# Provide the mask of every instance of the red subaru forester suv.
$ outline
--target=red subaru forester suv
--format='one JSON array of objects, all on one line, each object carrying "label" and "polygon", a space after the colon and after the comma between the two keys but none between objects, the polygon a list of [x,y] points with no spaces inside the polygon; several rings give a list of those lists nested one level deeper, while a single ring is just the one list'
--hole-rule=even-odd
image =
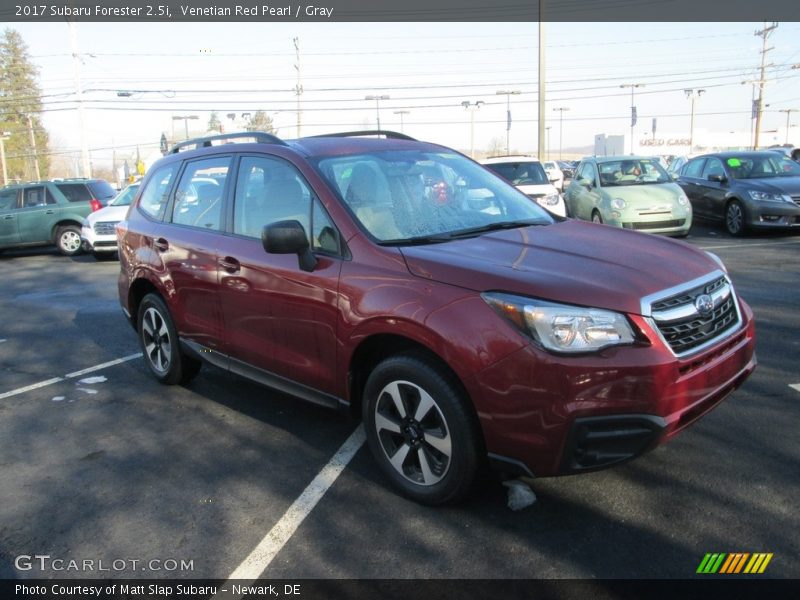
[{"label": "red subaru forester suv", "polygon": [[509,475],[548,476],[594,470],[627,461],[664,442],[708,412],[745,381],[756,367],[752,310],[739,298],[720,259],[681,241],[554,217],[501,178],[454,150],[389,132],[357,132],[286,141],[264,133],[228,134],[184,142],[150,168],[126,219],[118,225],[121,305],[137,332],[148,367],[161,383],[188,382],[205,361],[309,401],[361,414],[372,453],[391,482],[408,497],[431,505],[463,499],[485,463]]}]

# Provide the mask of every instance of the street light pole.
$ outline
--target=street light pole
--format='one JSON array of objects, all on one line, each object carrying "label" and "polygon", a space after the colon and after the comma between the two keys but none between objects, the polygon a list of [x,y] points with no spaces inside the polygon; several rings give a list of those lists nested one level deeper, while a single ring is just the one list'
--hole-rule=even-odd
[{"label": "street light pole", "polygon": [[464,108],[470,112],[470,157],[474,159],[474,115],[476,110],[480,109],[484,102],[479,100],[473,103],[466,100],[461,102],[461,104]]},{"label": "street light pole", "polygon": [[562,158],[563,130],[563,112],[571,110],[567,107],[557,107],[552,110],[554,111],[558,111],[560,115],[559,120],[559,160],[563,159]]},{"label": "street light pole", "polygon": [[375,100],[376,106],[376,112],[377,130],[379,131],[381,130],[380,119],[380,109],[379,104],[380,100],[386,100],[390,99],[390,95],[368,95],[364,98],[367,100]]},{"label": "street light pole", "polygon": [[631,155],[633,155],[634,127],[638,119],[635,115],[634,92],[635,88],[644,87],[645,84],[637,83],[632,83],[628,84],[621,84],[619,88],[631,88],[631,123],[630,130],[631,128],[630,151]]},{"label": "street light pole", "polygon": [[790,116],[792,112],[797,112],[799,109],[780,109],[779,112],[785,112],[787,116],[786,119],[786,134],[785,143],[788,144],[789,142],[790,120]]},{"label": "street light pole", "polygon": [[173,116],[172,119],[173,121],[182,120],[184,121],[185,131],[185,139],[189,140],[188,125],[188,120],[196,120],[200,118],[196,115],[187,115],[183,116]]},{"label": "street light pole", "polygon": [[691,154],[693,150],[693,131],[694,125],[695,103],[695,99],[700,97],[705,91],[704,89],[700,89],[696,90],[692,89],[685,89],[684,91],[686,95],[691,101],[690,131],[689,140],[689,153]]},{"label": "street light pole", "polygon": [[517,95],[521,94],[521,90],[501,90],[496,92],[496,95],[506,95],[507,99],[507,143],[506,154],[510,156],[510,136],[511,122],[510,99],[510,95]]},{"label": "street light pole", "polygon": [[397,111],[394,111],[393,115],[394,114],[400,115],[401,133],[405,132],[404,131],[404,115],[409,114],[410,114],[410,111],[406,110],[401,110]]}]

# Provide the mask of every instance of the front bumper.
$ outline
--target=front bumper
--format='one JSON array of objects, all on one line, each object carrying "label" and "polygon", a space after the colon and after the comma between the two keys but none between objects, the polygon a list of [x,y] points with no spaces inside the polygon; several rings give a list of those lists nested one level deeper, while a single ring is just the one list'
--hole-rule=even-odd
[{"label": "front bumper", "polygon": [[92,228],[88,227],[82,227],[81,232],[82,247],[85,252],[117,252],[118,246],[116,235],[102,235],[96,234]]},{"label": "front bumper", "polygon": [[622,347],[583,357],[565,357],[548,354],[531,345],[514,353],[479,374],[478,409],[487,449],[495,463],[517,463],[536,476],[552,476],[600,469],[630,460],[667,441],[713,409],[745,381],[756,367],[753,312],[741,301],[742,325],[735,333],[702,351],[682,359],[677,358],[653,335],[648,346]]}]

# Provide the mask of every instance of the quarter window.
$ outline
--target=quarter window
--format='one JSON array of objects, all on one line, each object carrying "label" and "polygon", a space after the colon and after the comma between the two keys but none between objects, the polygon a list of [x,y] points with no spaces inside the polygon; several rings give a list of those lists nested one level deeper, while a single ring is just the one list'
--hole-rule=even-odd
[{"label": "quarter window", "polygon": [[220,230],[222,226],[223,202],[223,193],[231,162],[231,157],[225,156],[189,162],[182,176],[175,195],[175,201],[172,218],[173,223],[213,230]]}]

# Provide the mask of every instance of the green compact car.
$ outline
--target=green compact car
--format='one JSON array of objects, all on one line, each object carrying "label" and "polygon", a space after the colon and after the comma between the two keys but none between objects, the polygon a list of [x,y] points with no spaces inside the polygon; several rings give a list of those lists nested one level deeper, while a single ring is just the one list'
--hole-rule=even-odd
[{"label": "green compact car", "polygon": [[103,207],[116,194],[109,183],[103,180],[81,179],[46,181],[11,185],[0,188],[0,252],[8,248],[55,244],[62,254],[70,256],[81,252],[81,224],[84,218],[92,212]]},{"label": "green compact car", "polygon": [[656,158],[631,156],[617,157],[593,157],[582,160],[570,185],[565,192],[565,200],[568,212],[571,217],[624,228],[685,238],[692,226],[692,210],[690,202],[682,190],[665,171]]}]

